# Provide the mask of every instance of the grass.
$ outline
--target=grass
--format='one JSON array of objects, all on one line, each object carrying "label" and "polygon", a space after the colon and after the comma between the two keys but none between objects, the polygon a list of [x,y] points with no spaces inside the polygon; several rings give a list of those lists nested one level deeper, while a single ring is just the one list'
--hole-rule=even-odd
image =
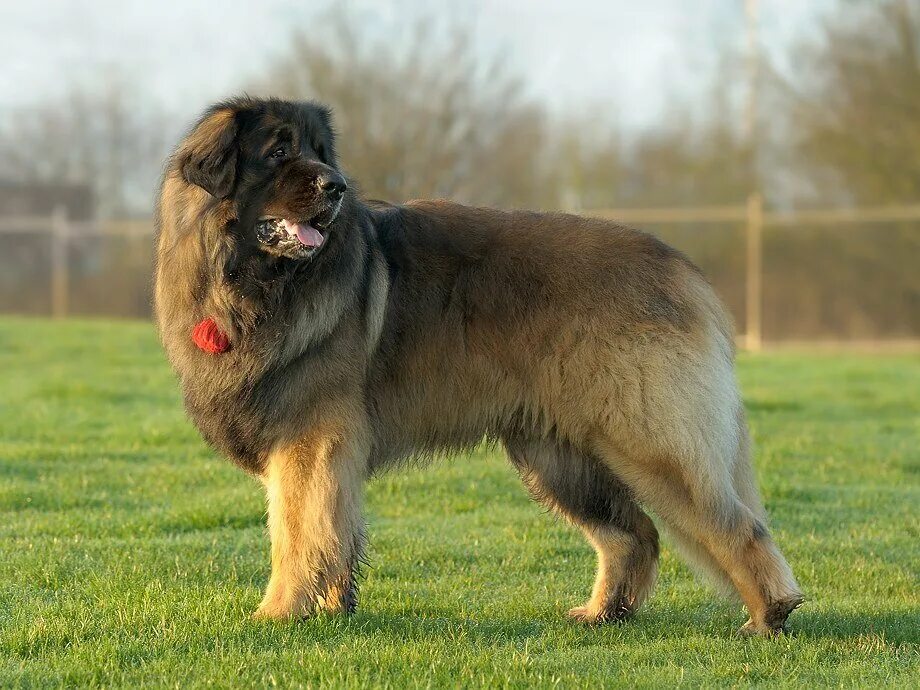
[{"label": "grass", "polygon": [[377,480],[368,489],[370,556],[359,613],[348,619],[320,618],[288,625],[250,622],[269,570],[261,487],[207,449],[183,415],[177,388],[149,324],[47,321],[0,318],[0,686],[205,686],[546,687],[752,685],[915,686],[920,675],[920,518],[920,356],[836,356],[787,353],[740,358],[740,374],[758,450],[759,477],[780,543],[810,600],[792,619],[793,633],[775,641],[734,639],[732,633],[745,619],[738,604],[720,600],[698,583],[665,545],[658,589],[634,622],[622,627],[585,628],[566,622],[563,611],[587,597],[595,559],[579,534],[532,505],[500,454],[484,450],[427,468],[402,471]]}]

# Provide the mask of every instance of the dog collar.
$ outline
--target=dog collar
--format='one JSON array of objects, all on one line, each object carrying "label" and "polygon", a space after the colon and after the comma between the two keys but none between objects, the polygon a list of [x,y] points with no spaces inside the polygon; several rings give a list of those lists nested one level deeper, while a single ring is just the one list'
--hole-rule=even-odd
[{"label": "dog collar", "polygon": [[230,349],[230,343],[228,335],[223,332],[212,318],[208,317],[197,324],[192,331],[192,339],[195,345],[201,350],[210,354],[219,354],[225,352]]}]

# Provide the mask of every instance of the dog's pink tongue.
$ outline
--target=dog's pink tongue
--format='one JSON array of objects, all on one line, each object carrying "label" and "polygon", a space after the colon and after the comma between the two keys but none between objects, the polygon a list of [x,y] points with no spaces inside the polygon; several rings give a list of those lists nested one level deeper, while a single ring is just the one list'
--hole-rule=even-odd
[{"label": "dog's pink tongue", "polygon": [[321,246],[324,240],[323,235],[311,225],[291,222],[286,219],[282,219],[283,226],[290,235],[295,236],[303,245],[311,248],[315,248]]}]

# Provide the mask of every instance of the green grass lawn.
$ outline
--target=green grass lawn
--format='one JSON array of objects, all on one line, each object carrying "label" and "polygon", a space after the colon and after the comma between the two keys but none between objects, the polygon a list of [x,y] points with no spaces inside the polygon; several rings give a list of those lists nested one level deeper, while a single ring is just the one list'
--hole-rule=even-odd
[{"label": "green grass lawn", "polygon": [[371,483],[368,498],[370,549],[358,615],[346,619],[320,618],[282,625],[250,622],[269,571],[261,486],[209,451],[183,416],[177,387],[149,324],[46,321],[4,318],[0,328],[0,686],[377,686],[573,687],[779,684],[914,687],[920,682],[920,480],[920,357],[782,354],[741,357],[740,374],[756,443],[758,472],[779,541],[809,599],[791,619],[792,633],[775,641],[732,637],[745,618],[739,604],[721,600],[694,579],[665,543],[658,587],[638,617],[626,626],[587,628],[566,621],[564,611],[586,598],[594,575],[594,555],[579,534],[532,504],[500,453],[486,450],[430,467],[397,472]]}]

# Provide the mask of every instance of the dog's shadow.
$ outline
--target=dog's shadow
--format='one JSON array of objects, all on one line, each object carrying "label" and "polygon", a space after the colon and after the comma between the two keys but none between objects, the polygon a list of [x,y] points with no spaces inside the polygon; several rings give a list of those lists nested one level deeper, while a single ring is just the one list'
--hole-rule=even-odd
[{"label": "dog's shadow", "polygon": [[346,621],[346,627],[362,634],[383,635],[394,639],[411,640],[435,638],[465,640],[476,643],[500,640],[507,642],[522,642],[535,640],[544,634],[548,626],[545,620],[515,620],[469,617],[458,617],[455,612],[428,609],[423,613],[386,613],[366,612],[360,613]]},{"label": "dog's shadow", "polygon": [[872,637],[880,639],[892,644],[920,644],[920,616],[917,612],[892,610],[855,612],[851,611],[809,611],[804,607],[799,611],[795,612],[790,620],[792,635],[806,639],[838,639],[842,640]]},{"label": "dog's shadow", "polygon": [[[641,613],[634,620],[624,623],[599,626],[587,626],[567,620],[562,612],[548,613],[537,618],[519,620],[472,617],[458,617],[456,613],[428,608],[424,612],[388,613],[364,612],[345,620],[343,631],[408,640],[433,637],[462,639],[475,643],[504,642],[523,643],[554,637],[564,628],[568,644],[597,644],[599,639],[621,638],[635,640],[681,639],[700,634],[731,638],[743,621],[743,616],[731,607],[712,606],[701,609],[660,610]],[[855,639],[869,637],[879,638],[890,644],[917,644],[920,640],[920,632],[916,615],[903,611],[852,612],[848,611],[810,611],[806,609],[796,612],[790,620],[788,636],[793,639]]]},{"label": "dog's shadow", "polygon": [[[531,644],[553,640],[570,648],[624,641],[678,640],[700,635],[716,638],[733,638],[744,617],[737,608],[723,604],[697,608],[654,608],[640,613],[634,620],[620,624],[586,626],[566,619],[563,611],[540,611],[535,618],[510,619],[481,616],[461,617],[454,611],[427,606],[418,610],[379,612],[365,609],[350,617],[320,615],[315,618],[282,624],[276,630],[328,644],[361,637],[369,639],[387,638],[404,642],[444,639],[479,646],[493,644]],[[915,644],[920,642],[916,617],[907,611],[852,612],[848,611],[809,611],[805,608],[796,612],[790,620],[788,638],[804,640],[878,638],[888,644]]]}]

